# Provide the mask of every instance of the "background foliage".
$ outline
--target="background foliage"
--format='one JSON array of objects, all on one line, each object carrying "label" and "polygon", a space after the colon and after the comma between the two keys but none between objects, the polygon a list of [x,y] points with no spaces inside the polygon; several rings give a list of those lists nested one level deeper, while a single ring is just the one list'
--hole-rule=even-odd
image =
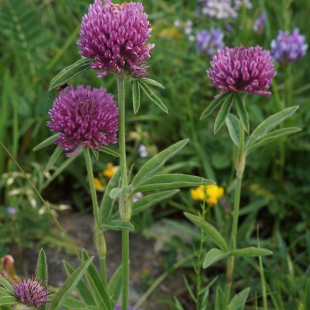
[{"label": "background foliage", "polygon": [[[220,26],[225,34],[225,44],[230,47],[242,44],[246,46],[259,44],[267,50],[280,29],[291,31],[296,27],[309,39],[308,15],[310,4],[308,0],[252,1],[253,8],[240,10],[238,18],[234,20],[198,19],[195,13],[197,1],[175,0],[163,1],[141,0],[153,26],[151,42],[156,44],[151,60],[150,77],[162,83],[166,89],[153,89],[168,107],[169,115],[163,113],[142,95],[140,112],[136,115],[132,115],[132,107],[128,107],[127,132],[131,145],[128,151],[128,161],[139,167],[146,160],[139,156],[138,147],[143,143],[151,154],[163,149],[182,139],[190,138],[190,143],[181,153],[171,161],[168,170],[201,176],[212,179],[225,188],[225,204],[210,211],[210,220],[226,233],[232,201],[231,192],[234,176],[233,157],[234,151],[225,127],[214,137],[212,129],[214,118],[209,117],[199,122],[199,116],[219,91],[210,87],[210,82],[205,72],[209,67],[210,59],[195,50],[195,43],[189,40],[182,27],[188,20],[193,20],[193,35],[195,30]],[[268,116],[279,111],[281,106],[300,105],[299,111],[294,117],[286,121],[286,125],[300,127],[303,131],[280,142],[265,146],[249,156],[243,186],[243,190],[239,244],[256,244],[256,235],[258,226],[261,245],[268,247],[276,253],[272,259],[263,260],[273,306],[277,309],[296,309],[299,301],[309,308],[309,286],[310,236],[309,232],[310,192],[309,154],[310,148],[309,129],[310,113],[310,72],[305,69],[310,60],[309,50],[305,57],[290,66],[290,71],[276,64],[277,75],[272,86],[273,97],[269,99],[258,96],[249,98],[248,105],[252,129]],[[76,43],[82,15],[88,10],[89,1],[79,0],[58,0],[52,1],[30,0],[5,0],[0,2],[0,139],[43,194],[52,204],[69,203],[79,210],[90,206],[84,171],[79,168],[79,159],[69,165],[63,173],[47,184],[50,176],[41,173],[53,150],[52,146],[33,152],[33,147],[51,135],[45,123],[49,118],[48,113],[56,94],[48,90],[50,80],[62,69],[80,59]],[[32,237],[41,237],[41,228],[47,221],[43,207],[25,179],[15,174],[19,171],[4,149],[0,147],[0,163],[1,187],[0,210],[1,236],[0,255],[7,251],[4,245],[22,239],[26,246]],[[188,191],[183,190],[174,202],[170,202],[144,215],[136,228],[141,231],[156,219],[163,217],[182,218],[181,210],[199,209],[199,204],[191,199]],[[106,87],[108,92],[116,93],[115,80],[112,74],[103,79],[97,79],[94,71],[89,70],[69,81],[70,83]],[[257,276],[252,267],[258,267],[250,260],[239,268],[239,278],[250,282]],[[262,10],[267,13],[266,27],[263,34],[255,33],[251,28]],[[95,168],[99,174],[113,158],[102,154]],[[27,222],[26,214],[30,208],[37,216],[38,229],[33,229],[33,222]],[[16,221],[7,215],[7,205],[17,209]],[[127,85],[127,102],[131,102],[130,85]],[[16,232],[12,232],[12,221],[17,224]],[[292,97],[287,97],[287,88],[292,89]],[[182,25],[177,28],[173,25],[177,19]],[[5,240],[1,237],[7,234],[11,237]],[[65,160],[64,154],[57,166]]]}]

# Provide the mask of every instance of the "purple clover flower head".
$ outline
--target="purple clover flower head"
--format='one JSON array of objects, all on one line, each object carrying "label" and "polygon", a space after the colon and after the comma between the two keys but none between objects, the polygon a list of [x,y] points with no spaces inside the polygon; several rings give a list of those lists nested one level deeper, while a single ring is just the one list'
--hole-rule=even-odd
[{"label": "purple clover flower head", "polygon": [[211,27],[210,32],[206,30],[197,31],[196,34],[196,50],[204,53],[208,56],[211,57],[215,55],[219,49],[223,49],[225,45],[223,41],[224,35],[219,27],[215,28]]},{"label": "purple clover flower head", "polygon": [[108,74],[110,70],[118,74],[124,73],[135,78],[141,78],[146,76],[148,67],[146,62],[150,57],[150,52],[154,49],[155,44],[146,44],[146,41],[150,38],[151,26],[147,19],[147,14],[143,12],[143,7],[141,3],[126,2],[122,4],[114,4],[109,0],[105,0],[103,5],[100,0],[95,0],[94,4],[90,5],[88,13],[83,16],[80,33],[81,39],[76,42],[82,49],[78,52],[83,56],[89,58],[94,58],[94,62],[92,62],[91,67],[96,70],[101,70],[96,77],[102,77]]},{"label": "purple clover flower head", "polygon": [[14,292],[15,297],[18,299],[20,303],[30,306],[39,307],[44,303],[48,302],[48,295],[49,295],[46,290],[46,288],[44,288],[40,282],[36,281],[35,277],[31,277],[33,278],[27,278],[19,284],[15,285]]},{"label": "purple clover flower head", "polygon": [[239,92],[252,93],[258,95],[262,95],[267,97],[271,96],[271,92],[265,92],[269,88],[273,78],[276,74],[272,60],[269,51],[264,51],[260,46],[245,48],[241,46],[239,47],[231,48],[225,47],[225,49],[219,50],[211,62],[211,69],[206,71],[212,82],[211,86],[219,88],[223,91],[216,98],[226,91],[233,92]]},{"label": "purple clover flower head", "polygon": [[253,29],[255,32],[262,33],[263,30],[265,25],[266,17],[266,15],[263,11],[256,20],[253,26]]},{"label": "purple clover flower head", "polygon": [[305,55],[307,50],[308,46],[305,42],[305,36],[299,34],[299,29],[295,28],[291,35],[287,32],[279,31],[277,38],[271,42],[271,53],[274,58],[280,63],[294,62],[298,60]]},{"label": "purple clover flower head", "polygon": [[105,89],[101,88],[91,90],[90,86],[84,87],[79,85],[75,91],[71,84],[66,91],[62,91],[55,100],[52,107],[49,111],[51,121],[47,122],[47,126],[54,132],[60,132],[60,136],[53,142],[67,151],[76,148],[73,152],[66,154],[70,157],[78,154],[82,147],[87,147],[92,148],[97,151],[109,143],[113,144],[117,142],[117,138],[116,134],[118,129],[118,109],[112,95],[106,93]]}]

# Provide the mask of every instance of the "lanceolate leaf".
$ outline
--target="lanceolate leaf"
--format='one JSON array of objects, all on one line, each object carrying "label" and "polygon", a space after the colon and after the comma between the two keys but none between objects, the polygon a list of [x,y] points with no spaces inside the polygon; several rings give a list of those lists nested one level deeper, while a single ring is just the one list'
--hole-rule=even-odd
[{"label": "lanceolate leaf", "polygon": [[1,296],[0,299],[0,305],[4,306],[5,305],[12,305],[18,303],[18,299],[16,297],[12,296]]},{"label": "lanceolate leaf", "polygon": [[160,98],[155,95],[152,91],[144,82],[138,80],[139,86],[149,98],[151,100],[166,113],[168,113],[168,110],[164,103],[160,100]]},{"label": "lanceolate leaf", "polygon": [[213,110],[217,108],[227,97],[232,96],[232,93],[228,92],[226,92],[219,97],[212,101],[209,105],[202,113],[200,117],[200,121],[201,120],[206,117],[213,112]]},{"label": "lanceolate leaf", "polygon": [[298,132],[302,129],[295,127],[288,127],[290,128],[286,128],[275,130],[267,134],[261,138],[256,140],[248,149],[247,147],[247,154],[261,146],[265,145],[272,142],[277,141],[282,137]]},{"label": "lanceolate leaf", "polygon": [[189,140],[185,139],[180,141],[169,147],[155,156],[143,165],[138,172],[134,178],[132,182],[133,189],[137,188],[139,185],[147,180],[157,172],[166,162],[168,160],[176,154],[187,144]]},{"label": "lanceolate leaf", "polygon": [[[132,213],[130,214],[134,215],[143,211],[163,200],[167,199],[171,197],[178,192],[180,191],[176,189],[175,190],[171,190],[159,192],[146,196],[133,203],[132,204]],[[119,211],[118,211],[112,216],[111,220],[118,219],[119,217]]]},{"label": "lanceolate leaf", "polygon": [[132,231],[134,230],[134,226],[129,222],[121,220],[113,220],[107,224],[103,224],[102,227],[102,229],[107,230],[114,230],[118,231],[127,230]]},{"label": "lanceolate leaf", "polygon": [[0,274],[0,284],[7,290],[11,293],[14,294],[14,290],[12,285]]},{"label": "lanceolate leaf", "polygon": [[101,221],[104,225],[110,221],[110,217],[112,212],[114,201],[110,196],[110,194],[111,190],[118,187],[120,179],[121,171],[121,169],[118,169],[116,173],[113,175],[108,184],[105,190],[105,191],[100,207],[100,213]]},{"label": "lanceolate leaf", "polygon": [[[36,268],[36,274],[37,280],[41,282],[43,287],[46,287],[48,282],[48,269],[46,257],[45,253],[43,249],[41,249],[39,253],[39,255]],[[42,310],[44,310],[47,308],[47,304],[45,303],[43,303],[41,307]]]},{"label": "lanceolate leaf", "polygon": [[59,134],[59,133],[56,134],[50,137],[43,141],[35,147],[34,146],[33,151],[36,151],[41,149],[45,147],[54,143],[54,139],[55,140],[58,138]]},{"label": "lanceolate leaf", "polygon": [[49,90],[50,90],[57,87],[62,85],[66,82],[68,81],[75,76],[85,71],[90,68],[90,63],[94,60],[92,59],[86,58],[82,58],[73,64],[69,66],[64,69],[59,73],[51,80]]},{"label": "lanceolate leaf", "polygon": [[135,188],[134,192],[140,192],[154,190],[166,189],[170,189],[182,187],[205,185],[216,184],[212,181],[201,177],[181,174],[163,174],[154,176],[143,182],[136,188]]},{"label": "lanceolate leaf", "polygon": [[238,249],[230,252],[229,254],[230,256],[249,257],[259,256],[272,255],[273,253],[273,252],[267,249],[262,248],[248,247],[249,248]]},{"label": "lanceolate leaf", "polygon": [[121,196],[126,195],[130,195],[133,191],[132,185],[131,185],[124,187],[120,188],[116,188],[112,189],[110,193],[110,197],[113,199],[119,198]]},{"label": "lanceolate leaf", "polygon": [[249,149],[256,141],[264,136],[269,132],[275,127],[285,120],[285,119],[293,114],[299,107],[298,106],[294,106],[285,109],[269,117],[258,126],[253,132],[248,139],[247,143],[246,144],[246,148]]},{"label": "lanceolate leaf", "polygon": [[54,164],[57,160],[59,156],[60,156],[63,150],[64,149],[59,146],[57,146],[54,151],[50,158],[49,159],[49,160],[46,166],[44,171],[49,171],[49,170]]},{"label": "lanceolate leaf", "polygon": [[222,106],[216,118],[214,126],[214,134],[216,134],[222,126],[223,125],[228,114],[230,110],[234,100],[234,96],[228,96],[227,98],[222,105]]},{"label": "lanceolate leaf", "polygon": [[235,115],[229,113],[226,118],[226,124],[231,138],[234,144],[237,146],[239,145],[240,129],[240,123],[238,119]]},{"label": "lanceolate leaf", "polygon": [[133,105],[134,113],[135,115],[138,111],[140,106],[140,88],[138,83],[137,80],[135,80],[133,82],[132,89],[132,93]]},{"label": "lanceolate leaf", "polygon": [[70,298],[66,298],[66,299],[62,306],[65,307],[67,307],[69,309],[87,309],[87,305],[80,301]]},{"label": "lanceolate leaf", "polygon": [[245,107],[245,103],[242,97],[238,94],[238,93],[234,95],[235,101],[235,105],[242,125],[247,133],[248,133],[250,128],[248,114]]},{"label": "lanceolate leaf", "polygon": [[[94,264],[92,263],[91,263],[85,275],[89,286],[93,294],[95,300],[102,310],[112,310],[109,297],[107,291],[107,289],[103,284],[100,277],[98,272]],[[89,256],[85,250],[83,250],[82,253],[82,257],[83,261],[87,261]]]},{"label": "lanceolate leaf", "polygon": [[215,306],[215,310],[221,310],[225,309],[226,305],[224,305],[225,301],[225,295],[223,291],[220,286],[217,286],[216,293],[216,299]]},{"label": "lanceolate leaf", "polygon": [[228,251],[228,246],[226,242],[218,230],[200,217],[185,212],[184,215],[198,227],[205,232],[208,237],[213,240],[213,242],[217,244],[221,249],[224,253]]},{"label": "lanceolate leaf", "polygon": [[212,249],[206,254],[203,264],[203,268],[207,268],[218,261],[229,256],[229,252],[224,252],[218,249],[214,249],[216,248]]},{"label": "lanceolate leaf", "polygon": [[142,81],[147,84],[157,87],[162,88],[160,89],[165,89],[165,88],[162,84],[155,80],[147,78],[142,78]]},{"label": "lanceolate leaf", "polygon": [[113,156],[116,157],[120,157],[120,154],[117,152],[107,147],[102,147],[104,148],[100,148],[100,151]]},{"label": "lanceolate leaf", "polygon": [[[92,294],[83,279],[81,279],[78,283],[75,290],[77,293],[80,299],[86,303],[88,305],[96,305],[96,304],[93,298]],[[63,264],[67,274],[69,277],[74,272],[74,268],[66,261],[63,261]]]},{"label": "lanceolate leaf", "polygon": [[247,298],[250,291],[250,288],[247,288],[242,291],[234,296],[228,306],[228,310],[242,310],[244,309]]},{"label": "lanceolate leaf", "polygon": [[108,293],[111,303],[111,308],[113,309],[115,308],[120,295],[121,290],[122,286],[122,266],[120,266],[115,272],[108,285]]},{"label": "lanceolate leaf", "polygon": [[69,295],[74,289],[77,284],[81,278],[87,270],[93,259],[93,257],[92,257],[87,260],[79,267],[75,270],[72,274],[65,282],[62,287],[58,290],[54,296],[53,300],[50,305],[49,310],[59,310],[62,306],[64,302]]}]

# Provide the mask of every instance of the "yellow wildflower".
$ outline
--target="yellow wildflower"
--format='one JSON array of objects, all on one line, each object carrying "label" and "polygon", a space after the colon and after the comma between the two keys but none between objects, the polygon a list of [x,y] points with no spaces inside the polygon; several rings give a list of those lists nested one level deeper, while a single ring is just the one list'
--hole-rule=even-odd
[{"label": "yellow wildflower", "polygon": [[161,37],[170,39],[168,38],[179,38],[183,35],[179,32],[178,32],[176,27],[174,25],[172,28],[168,29],[166,28],[162,29],[159,35]]},{"label": "yellow wildflower", "polygon": [[100,180],[101,179],[95,178],[94,179],[94,185],[96,190],[99,191],[104,191],[104,188]]},{"label": "yellow wildflower", "polygon": [[223,196],[224,192],[224,188],[216,185],[211,185],[205,186],[201,185],[195,189],[191,189],[190,192],[191,196],[193,200],[198,200],[202,201],[205,199],[206,202],[211,206],[213,206],[218,203],[218,199]]},{"label": "yellow wildflower", "polygon": [[108,163],[107,165],[107,169],[103,171],[103,176],[108,177],[106,178],[110,178],[115,174],[119,167],[117,166],[113,166],[113,164],[112,163]]}]

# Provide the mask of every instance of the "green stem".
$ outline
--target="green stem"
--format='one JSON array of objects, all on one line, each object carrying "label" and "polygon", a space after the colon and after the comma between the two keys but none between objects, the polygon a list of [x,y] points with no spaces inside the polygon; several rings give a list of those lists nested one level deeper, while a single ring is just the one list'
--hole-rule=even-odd
[{"label": "green stem", "polygon": [[[246,152],[244,148],[244,131],[243,127],[240,122],[240,133],[238,150],[238,154],[236,160],[236,180],[234,202],[233,221],[232,228],[230,244],[230,249],[231,251],[236,249],[236,244],[238,225],[239,214],[242,179],[246,161]],[[229,303],[232,283],[233,274],[234,266],[234,258],[232,255],[228,260],[226,275],[225,301],[227,308]]]},{"label": "green stem", "polygon": [[102,282],[105,288],[106,286],[107,288],[107,280],[106,263],[106,257],[102,257],[104,258],[100,258],[100,267]]},{"label": "green stem", "polygon": [[[204,232],[205,231],[201,230],[199,251],[198,253],[197,268],[195,268],[196,274],[196,284],[197,282],[196,291],[196,310],[200,310],[201,306],[200,303],[201,283],[201,273],[202,261],[202,257],[204,252],[203,247],[205,238],[204,237]],[[205,219],[206,212],[205,203],[205,199],[202,205],[202,219]]]},{"label": "green stem", "polygon": [[[125,131],[125,90],[124,79],[120,77],[117,77],[118,96],[119,118],[119,133],[118,131],[119,141],[120,165],[121,173],[122,187],[128,186],[128,184],[126,154]],[[129,230],[123,230],[122,233],[122,310],[127,310],[128,306],[129,277]],[[121,219],[125,221],[130,221],[131,215],[131,203],[130,198],[126,195],[120,196],[119,207],[120,211]]]},{"label": "green stem", "polygon": [[129,230],[123,230],[122,233],[122,310],[126,310],[128,309],[128,305],[129,285]]},{"label": "green stem", "polygon": [[84,148],[84,154],[87,171],[88,179],[90,188],[92,203],[93,207],[93,211],[95,220],[95,228],[100,230],[100,221],[99,210],[96,192],[95,188],[93,172],[91,160],[89,150],[88,148]]}]

